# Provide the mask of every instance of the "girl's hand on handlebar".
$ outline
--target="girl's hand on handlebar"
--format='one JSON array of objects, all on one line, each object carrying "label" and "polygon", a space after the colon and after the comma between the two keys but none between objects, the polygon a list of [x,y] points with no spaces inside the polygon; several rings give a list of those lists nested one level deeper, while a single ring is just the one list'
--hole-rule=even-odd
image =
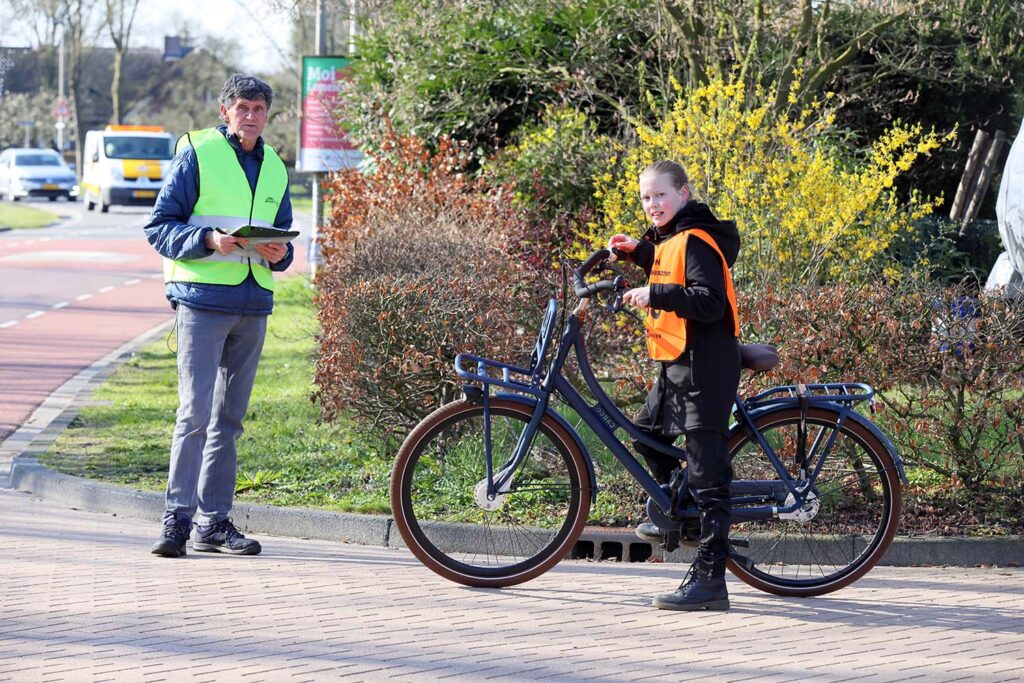
[{"label": "girl's hand on handlebar", "polygon": [[650,302],[650,286],[627,290],[623,296],[623,302],[638,308],[645,308],[649,306]]},{"label": "girl's hand on handlebar", "polygon": [[615,249],[628,253],[633,252],[639,241],[624,234],[616,234],[609,239],[608,246],[608,250],[611,251]]}]

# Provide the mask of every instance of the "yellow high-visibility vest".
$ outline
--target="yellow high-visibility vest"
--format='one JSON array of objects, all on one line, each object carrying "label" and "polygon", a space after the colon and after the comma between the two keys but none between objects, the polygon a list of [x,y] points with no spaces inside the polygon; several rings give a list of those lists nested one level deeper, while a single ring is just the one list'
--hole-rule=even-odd
[{"label": "yellow high-visibility vest", "polygon": [[[234,150],[223,134],[215,128],[188,132],[178,140],[177,153],[189,144],[195,152],[199,169],[199,197],[188,221],[189,225],[229,230],[248,225],[272,228],[288,184],[287,170],[273,148],[264,143],[264,155],[255,190],[251,188]],[[209,284],[238,285],[252,272],[258,285],[273,292],[274,285],[270,264],[264,259],[236,252],[228,255],[214,253],[204,258],[180,260],[164,259],[164,282],[193,282]]]}]

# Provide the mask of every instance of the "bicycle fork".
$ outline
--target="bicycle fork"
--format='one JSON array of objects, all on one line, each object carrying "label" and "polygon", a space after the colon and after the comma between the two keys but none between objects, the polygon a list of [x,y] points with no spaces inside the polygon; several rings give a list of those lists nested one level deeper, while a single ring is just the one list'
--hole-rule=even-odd
[{"label": "bicycle fork", "polygon": [[485,390],[482,394],[484,414],[485,456],[486,477],[475,486],[475,500],[480,507],[486,510],[496,510],[500,508],[511,487],[514,473],[524,461],[531,447],[538,428],[548,408],[550,394],[545,392],[538,399],[529,423],[518,436],[516,445],[511,456],[496,473],[494,469],[491,415],[490,402],[490,392]]}]

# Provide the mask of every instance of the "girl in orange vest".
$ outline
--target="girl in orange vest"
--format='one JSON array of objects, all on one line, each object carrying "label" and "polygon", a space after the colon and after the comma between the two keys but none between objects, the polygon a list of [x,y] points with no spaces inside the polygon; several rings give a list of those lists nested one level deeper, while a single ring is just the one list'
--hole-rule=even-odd
[{"label": "girl in orange vest", "polygon": [[[686,435],[686,485],[700,512],[698,556],[678,591],[655,597],[654,607],[680,610],[729,609],[724,573],[729,550],[728,535],[731,514],[729,487],[732,477],[726,438],[740,371],[737,309],[730,271],[739,251],[739,234],[734,221],[719,221],[705,204],[693,200],[685,169],[674,161],[659,161],[647,167],[639,177],[639,187],[643,208],[653,224],[639,240],[618,233],[609,239],[609,249],[618,249],[649,274],[648,286],[627,290],[622,301],[646,310],[647,347],[652,359],[660,361],[660,373],[635,423],[658,440],[671,444],[681,435]],[[667,484],[681,462],[636,442],[634,447],[642,454],[659,483]],[[636,529],[641,538],[660,543],[663,531],[649,522]]]}]

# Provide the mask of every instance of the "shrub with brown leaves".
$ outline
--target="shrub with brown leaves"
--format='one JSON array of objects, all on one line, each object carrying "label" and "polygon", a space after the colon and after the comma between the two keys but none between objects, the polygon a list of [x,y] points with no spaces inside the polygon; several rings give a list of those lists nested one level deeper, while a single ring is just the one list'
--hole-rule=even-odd
[{"label": "shrub with brown leaves", "polygon": [[357,425],[385,439],[403,433],[433,408],[456,397],[461,384],[451,365],[461,351],[523,364],[533,344],[532,326],[539,315],[545,287],[539,275],[511,256],[506,231],[523,220],[501,189],[485,189],[465,175],[461,147],[444,138],[433,151],[416,138],[391,133],[369,174],[350,169],[333,175],[328,184],[332,209],[322,235],[324,262],[317,279],[319,315],[322,331],[316,376],[317,396],[329,419],[344,412],[357,418]]},{"label": "shrub with brown leaves", "polygon": [[745,339],[779,344],[783,361],[775,370],[746,380],[750,391],[777,383],[858,381],[871,384],[879,391],[880,413],[874,417],[889,434],[905,461],[958,480],[971,489],[1022,474],[1024,457],[1024,302],[977,296],[969,286],[940,287],[907,278],[899,284],[864,286],[841,285],[809,288],[769,288],[744,296],[741,303]]}]

